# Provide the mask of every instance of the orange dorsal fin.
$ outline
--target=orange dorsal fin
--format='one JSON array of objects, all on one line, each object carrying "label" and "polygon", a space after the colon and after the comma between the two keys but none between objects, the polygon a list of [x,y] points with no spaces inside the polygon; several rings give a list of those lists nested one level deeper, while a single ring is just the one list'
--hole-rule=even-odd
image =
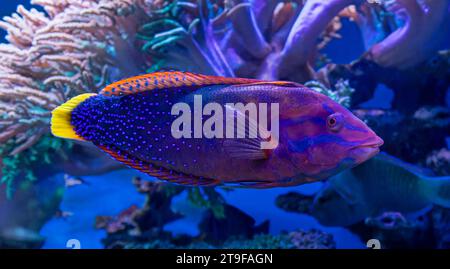
[{"label": "orange dorsal fin", "polygon": [[154,90],[155,89],[161,89],[174,88],[186,86],[196,88],[211,85],[238,85],[247,84],[252,85],[267,84],[292,87],[300,85],[292,82],[276,81],[267,81],[245,78],[233,78],[217,76],[212,76],[179,71],[172,71],[170,72],[157,72],[125,79],[109,85],[99,92],[100,94],[108,96],[114,96],[130,94]]},{"label": "orange dorsal fin", "polygon": [[112,157],[118,161],[121,162],[130,167],[157,178],[163,180],[173,183],[188,186],[213,186],[220,185],[222,182],[216,179],[203,178],[174,171],[140,160],[131,156],[127,153],[118,151],[113,148],[115,147],[108,146],[98,145],[98,147],[107,153]]}]

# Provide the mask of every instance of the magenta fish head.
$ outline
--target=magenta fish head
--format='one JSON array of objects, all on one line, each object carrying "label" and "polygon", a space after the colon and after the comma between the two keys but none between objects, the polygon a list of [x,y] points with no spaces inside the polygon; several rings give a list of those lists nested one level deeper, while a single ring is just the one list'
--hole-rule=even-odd
[{"label": "magenta fish head", "polygon": [[379,152],[379,147],[383,144],[383,140],[379,137],[362,121],[345,108],[327,97],[321,96],[316,102],[306,105],[301,111],[293,109],[289,111],[293,112],[282,116],[282,121],[286,128],[285,137],[288,150],[290,153],[292,162],[299,170],[303,174],[314,179],[324,179],[345,169],[353,167],[371,158]]}]

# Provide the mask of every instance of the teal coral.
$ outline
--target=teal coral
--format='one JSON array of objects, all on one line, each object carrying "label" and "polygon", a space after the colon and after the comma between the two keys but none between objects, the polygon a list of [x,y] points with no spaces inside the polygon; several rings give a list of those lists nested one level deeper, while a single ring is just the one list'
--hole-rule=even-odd
[{"label": "teal coral", "polygon": [[191,187],[187,189],[188,195],[188,201],[194,205],[201,208],[210,209],[216,218],[220,219],[225,218],[224,203],[225,203],[224,199],[216,189],[212,188]]},{"label": "teal coral", "polygon": [[[20,153],[3,157],[1,171],[1,177],[0,184],[5,184],[6,186],[7,197],[11,198],[16,188],[20,183],[28,181],[30,182],[38,180],[36,174],[35,176],[34,168],[52,164],[57,159],[67,159],[66,151],[68,153],[72,146],[72,142],[53,137],[49,135],[46,135],[38,141],[38,143]],[[8,146],[7,144],[5,148],[0,148],[0,155],[2,155],[2,151]],[[19,178],[20,180],[16,182]]]},{"label": "teal coral", "polygon": [[316,91],[329,97],[333,100],[342,105],[346,107],[350,107],[351,101],[351,96],[354,92],[356,90],[352,88],[347,80],[340,79],[335,85],[336,90],[328,89],[325,85],[318,81],[309,81],[305,83],[305,87],[306,86]]}]

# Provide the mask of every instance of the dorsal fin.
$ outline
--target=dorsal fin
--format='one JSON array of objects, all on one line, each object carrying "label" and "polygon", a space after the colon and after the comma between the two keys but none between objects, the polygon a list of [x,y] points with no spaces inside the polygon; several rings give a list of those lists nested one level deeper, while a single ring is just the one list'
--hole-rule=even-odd
[{"label": "dorsal fin", "polygon": [[128,166],[135,169],[154,177],[171,182],[177,184],[188,186],[213,186],[220,185],[222,182],[216,179],[203,178],[178,172],[173,171],[166,168],[155,165],[138,159],[133,157],[125,152],[121,152],[113,147],[112,146],[96,145],[101,149],[107,153],[112,157],[118,161],[123,163]]},{"label": "dorsal fin", "polygon": [[233,78],[217,76],[213,76],[177,71],[172,71],[170,72],[157,72],[125,79],[109,85],[99,92],[100,94],[108,96],[114,96],[130,94],[158,89],[182,87],[183,86],[198,87],[212,85],[222,85],[220,84],[230,85],[249,84],[253,85],[266,84],[286,86],[294,87],[300,85],[292,82],[276,81],[267,81],[245,78]]}]

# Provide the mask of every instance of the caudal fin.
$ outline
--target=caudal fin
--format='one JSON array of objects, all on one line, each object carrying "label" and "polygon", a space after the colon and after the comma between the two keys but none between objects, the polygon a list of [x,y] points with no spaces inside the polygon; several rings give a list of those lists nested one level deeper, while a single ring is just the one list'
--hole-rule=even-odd
[{"label": "caudal fin", "polygon": [[58,137],[72,139],[81,140],[85,140],[74,132],[74,128],[71,123],[71,114],[74,108],[78,106],[82,102],[88,98],[97,94],[93,93],[82,94],[74,97],[65,103],[61,105],[52,111],[51,126],[51,131],[53,135]]},{"label": "caudal fin", "polygon": [[425,179],[427,183],[427,195],[434,204],[438,205],[443,207],[450,208],[450,176],[447,176],[443,177],[430,177]]}]

